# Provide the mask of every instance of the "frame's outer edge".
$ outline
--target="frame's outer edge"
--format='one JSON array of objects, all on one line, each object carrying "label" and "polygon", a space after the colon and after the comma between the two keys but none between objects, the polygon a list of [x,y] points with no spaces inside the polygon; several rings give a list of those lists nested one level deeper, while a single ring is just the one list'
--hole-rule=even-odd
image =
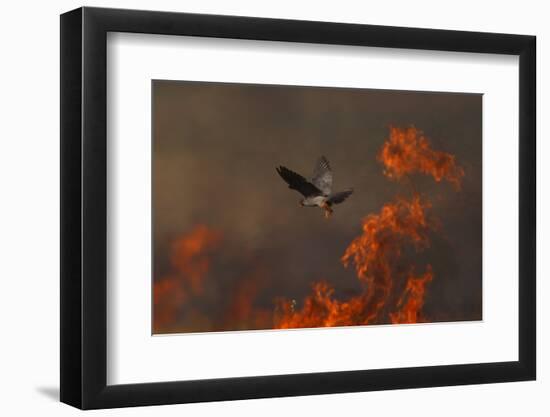
[{"label": "frame's outer edge", "polygon": [[106,44],[107,30],[102,26],[101,21],[90,8],[84,7],[82,11],[82,63],[83,67],[82,76],[82,207],[82,344],[82,409],[97,407],[100,395],[107,388],[107,220],[107,69]]},{"label": "frame's outer edge", "polygon": [[519,204],[519,331],[519,360],[526,374],[532,379],[536,379],[536,231],[536,113],[536,36],[525,37],[524,46],[519,56]]},{"label": "frame's outer edge", "polygon": [[[536,236],[536,137],[535,112],[536,39],[532,36],[482,33],[269,19],[96,8],[81,8],[61,15],[61,352],[61,402],[83,409],[303,395],[533,380],[536,375],[536,275],[535,258]],[[270,376],[106,386],[107,353],[106,228],[107,223],[106,60],[106,37],[108,31],[289,41],[328,44],[410,48],[414,49],[466,51],[520,55],[520,128],[520,203],[519,361],[508,362]]]},{"label": "frame's outer edge", "polygon": [[60,400],[76,407],[82,407],[82,324],[81,273],[82,269],[81,196],[82,191],[81,174],[82,80],[82,8],[61,15],[60,22],[60,160],[60,197],[60,239],[61,243],[60,256]]}]

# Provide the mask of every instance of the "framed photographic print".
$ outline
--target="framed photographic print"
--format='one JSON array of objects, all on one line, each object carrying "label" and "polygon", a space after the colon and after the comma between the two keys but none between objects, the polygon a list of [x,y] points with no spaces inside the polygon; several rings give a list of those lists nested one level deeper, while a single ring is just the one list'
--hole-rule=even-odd
[{"label": "framed photographic print", "polygon": [[529,36],[145,11],[82,8],[61,15],[61,401],[85,409],[531,380],[536,376],[535,257],[535,37]]}]

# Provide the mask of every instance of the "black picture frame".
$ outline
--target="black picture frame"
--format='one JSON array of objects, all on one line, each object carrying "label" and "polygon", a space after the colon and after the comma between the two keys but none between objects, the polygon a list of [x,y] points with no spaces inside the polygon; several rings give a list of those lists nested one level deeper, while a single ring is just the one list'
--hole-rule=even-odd
[{"label": "black picture frame", "polygon": [[[82,409],[89,409],[335,393],[532,380],[536,378],[536,216],[536,38],[531,36],[288,20],[83,7],[61,15],[61,307],[60,311],[61,327],[61,401]],[[519,361],[351,371],[117,385],[106,384],[107,349],[106,337],[107,321],[106,249],[107,239],[107,182],[106,41],[108,32],[121,32],[329,44],[518,55],[519,62]]]}]

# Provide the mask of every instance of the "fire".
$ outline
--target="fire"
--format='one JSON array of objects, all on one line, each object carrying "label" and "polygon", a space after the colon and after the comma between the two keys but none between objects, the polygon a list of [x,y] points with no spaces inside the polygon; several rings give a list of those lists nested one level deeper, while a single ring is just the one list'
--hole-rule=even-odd
[{"label": "fire", "polygon": [[427,219],[426,211],[431,205],[427,202],[423,202],[417,194],[410,200],[402,198],[383,206],[379,214],[370,214],[362,222],[362,234],[352,241],[345,251],[342,260],[344,266],[354,265],[357,277],[363,287],[363,293],[344,302],[336,301],[333,296],[334,290],[326,283],[322,282],[314,284],[313,293],[305,299],[301,310],[295,311],[293,304],[287,301],[279,302],[276,320],[277,328],[342,326],[374,324],[389,322],[391,309],[399,306],[387,305],[392,301],[394,290],[404,283],[406,277],[400,272],[402,268],[401,255],[409,245],[419,251],[429,246],[428,232],[434,227]]},{"label": "fire", "polygon": [[351,325],[366,324],[365,318],[363,313],[364,309],[365,301],[363,296],[357,297],[353,297],[346,301],[341,302],[333,298],[334,289],[328,285],[325,281],[313,283],[313,293],[305,298],[303,308],[299,311],[295,311],[295,301],[279,300],[276,307],[275,320],[275,327],[280,329],[318,327],[327,327]]},{"label": "fire", "polygon": [[421,310],[424,304],[424,301],[426,286],[433,278],[432,266],[428,264],[426,272],[423,275],[416,277],[411,273],[408,278],[405,289],[397,304],[398,309],[395,313],[390,313],[390,319],[393,324],[404,323],[417,323],[423,321]]},{"label": "fire", "polygon": [[173,242],[171,250],[171,260],[172,272],[163,278],[155,282],[153,288],[154,316],[154,328],[158,329],[174,322],[177,315],[189,296],[202,294],[203,288],[203,282],[210,270],[210,259],[213,253],[219,248],[222,237],[220,233],[203,225],[199,225]]},{"label": "fire", "polygon": [[[340,260],[345,267],[353,265],[362,290],[359,295],[344,301],[335,300],[333,288],[325,282],[314,283],[312,294],[305,298],[302,308],[297,310],[295,301],[279,300],[275,311],[275,328],[286,328],[341,326],[392,323],[416,323],[424,320],[422,313],[427,286],[434,277],[431,265],[427,265],[425,273],[418,276],[414,274],[415,266],[405,254],[412,248],[418,253],[430,246],[430,233],[437,229],[438,222],[429,215],[431,203],[415,191],[410,198],[399,197],[383,206],[378,214],[369,214],[362,220],[362,233],[349,244]],[[456,164],[454,156],[444,152],[433,150],[422,132],[413,127],[402,129],[391,127],[389,137],[383,145],[378,157],[384,166],[384,175],[397,181],[415,172],[430,175],[439,183],[444,178],[460,191],[464,170]]]},{"label": "fire", "polygon": [[395,280],[399,274],[398,270],[402,267],[400,258],[407,245],[412,245],[418,252],[429,246],[429,240],[428,233],[432,227],[431,223],[427,220],[426,210],[430,208],[430,203],[422,201],[418,195],[414,195],[410,200],[402,198],[392,203],[388,203],[383,206],[379,214],[371,214],[363,220],[361,235],[352,241],[344,253],[342,260],[345,267],[353,263],[358,279],[366,284],[367,293],[365,297],[365,324],[378,322],[390,298],[392,291],[396,285]]},{"label": "fire", "polygon": [[[219,317],[212,317],[199,307],[210,294],[206,293],[204,287],[205,281],[222,246],[222,233],[204,225],[198,225],[174,241],[171,246],[171,272],[155,282],[153,289],[154,317],[154,332],[191,331],[213,331],[270,328],[273,320],[271,310],[255,308],[256,298],[264,284],[266,272],[259,263],[251,261],[252,267],[241,276],[235,276],[233,290],[218,301],[223,307],[223,314]],[[216,282],[212,282],[210,288],[216,288]]]},{"label": "fire", "polygon": [[255,307],[255,302],[257,297],[265,283],[266,271],[257,265],[251,272],[243,276],[243,278],[239,279],[229,299],[228,307],[226,308],[224,324],[222,330],[229,329],[238,330],[261,329],[270,328],[272,324],[272,311],[267,309],[260,309]]},{"label": "fire", "polygon": [[181,237],[173,243],[171,261],[172,265],[182,279],[188,281],[190,289],[194,294],[200,294],[203,289],[203,279],[207,275],[209,268],[209,258],[213,250],[217,249],[221,240],[221,234],[203,225],[198,225],[188,234]]},{"label": "fire", "polygon": [[422,132],[414,127],[403,129],[394,127],[390,127],[390,135],[378,155],[378,160],[384,164],[384,173],[388,178],[399,180],[404,176],[416,172],[431,176],[438,182],[444,179],[450,182],[454,186],[456,190],[460,190],[461,181],[464,176],[464,170],[456,164],[455,157],[448,153],[440,151],[436,151],[432,149],[429,141]]}]

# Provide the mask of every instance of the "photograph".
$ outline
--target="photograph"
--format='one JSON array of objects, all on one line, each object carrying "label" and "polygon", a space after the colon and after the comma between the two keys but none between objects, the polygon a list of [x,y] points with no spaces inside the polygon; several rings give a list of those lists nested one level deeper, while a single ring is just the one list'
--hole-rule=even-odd
[{"label": "photograph", "polygon": [[476,321],[483,321],[482,228],[482,94],[447,92],[208,82],[152,79],[152,334],[190,333]]}]

